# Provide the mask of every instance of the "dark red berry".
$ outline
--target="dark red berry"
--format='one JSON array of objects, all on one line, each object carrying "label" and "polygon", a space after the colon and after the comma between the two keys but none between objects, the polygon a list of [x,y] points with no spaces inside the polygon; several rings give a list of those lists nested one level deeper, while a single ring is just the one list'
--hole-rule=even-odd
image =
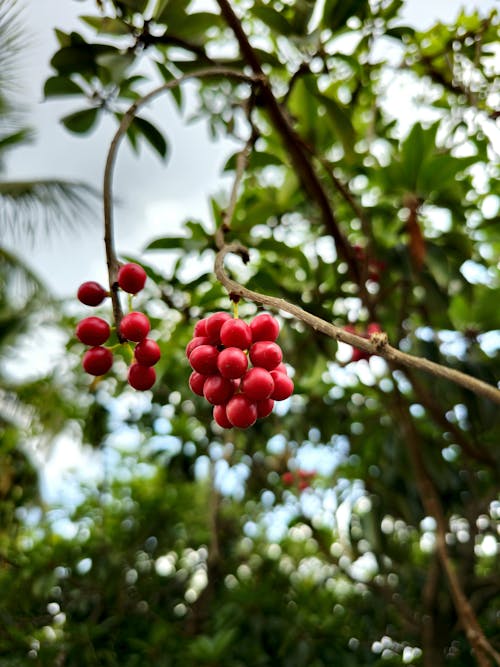
[{"label": "dark red berry", "polygon": [[207,336],[199,336],[193,338],[187,345],[185,350],[186,356],[189,360],[190,353],[191,355],[192,350],[201,345],[209,344],[210,340]]},{"label": "dark red berry", "polygon": [[209,318],[205,318],[199,321],[198,321],[194,328],[194,336],[192,337],[203,337],[207,336],[207,331],[206,327],[207,319]]},{"label": "dark red berry", "polygon": [[144,366],[138,363],[134,363],[129,367],[128,378],[128,383],[135,389],[143,391],[150,389],[153,385],[156,379],[156,374],[155,369],[150,366]]},{"label": "dark red berry", "polygon": [[270,396],[272,399],[280,401],[290,397],[293,392],[294,388],[294,384],[292,380],[286,375],[277,371],[271,371],[271,375],[273,379],[274,383],[274,389]]},{"label": "dark red berry", "polygon": [[233,395],[235,390],[234,384],[231,380],[224,378],[219,375],[211,375],[205,381],[203,390],[203,394],[207,401],[213,405],[226,404]]},{"label": "dark red berry", "polygon": [[234,379],[242,377],[246,371],[248,366],[248,361],[247,357],[243,351],[236,347],[228,347],[219,353],[217,361],[217,366],[221,375],[226,378]]},{"label": "dark red berry", "polygon": [[268,416],[272,412],[274,405],[274,400],[267,398],[268,399],[261,400],[256,402],[257,410],[257,414],[258,418],[264,418]]},{"label": "dark red berry", "polygon": [[276,368],[282,361],[282,352],[280,347],[276,343],[268,341],[258,341],[252,345],[249,351],[250,360],[254,366],[265,368],[265,369],[270,371]]},{"label": "dark red berry", "polygon": [[366,352],[365,351],[355,347],[353,347],[352,351],[351,362],[357,362],[361,360],[368,360],[370,356],[370,354]]},{"label": "dark red berry", "polygon": [[216,347],[212,345],[201,345],[195,348],[191,353],[189,359],[189,363],[194,370],[204,375],[212,375],[217,373],[217,361],[219,353]]},{"label": "dark red berry", "polygon": [[238,428],[245,429],[253,425],[257,418],[257,408],[255,402],[251,401],[248,397],[242,394],[237,394],[228,401],[226,408],[226,414],[229,421],[232,425]]},{"label": "dark red berry", "polygon": [[220,331],[223,324],[228,320],[232,319],[228,313],[224,312],[217,312],[207,318],[206,325],[206,329],[207,335],[211,338],[213,342],[218,343],[220,340]]},{"label": "dark red berry", "polygon": [[128,340],[138,342],[145,339],[150,330],[150,323],[148,317],[142,313],[133,311],[122,318],[120,325],[120,334]]},{"label": "dark red berry", "polygon": [[199,373],[195,371],[193,371],[190,376],[189,381],[189,385],[192,391],[199,396],[203,396],[203,392],[204,384],[207,378],[207,376]]},{"label": "dark red berry", "polygon": [[213,409],[213,417],[217,424],[223,428],[228,429],[233,426],[227,417],[226,410],[226,405],[215,405]]},{"label": "dark red berry", "polygon": [[294,482],[294,476],[292,472],[288,471],[284,473],[283,473],[281,477],[282,480],[285,485],[292,485]]},{"label": "dark red berry", "polygon": [[109,371],[113,363],[113,353],[108,349],[103,347],[97,346],[86,351],[83,357],[82,364],[85,371],[92,375],[98,376],[103,375]]},{"label": "dark red berry", "polygon": [[278,336],[280,327],[278,321],[268,313],[262,313],[255,317],[250,324],[250,328],[252,333],[252,338],[253,342],[262,341],[275,341]]},{"label": "dark red berry", "polygon": [[269,372],[263,368],[257,367],[249,370],[242,379],[241,390],[249,398],[256,401],[264,400],[270,397],[274,390],[274,383],[273,378]]},{"label": "dark red berry", "polygon": [[248,349],[252,342],[252,333],[250,328],[242,319],[230,319],[224,322],[220,330],[220,342],[226,347],[234,347],[242,349]]},{"label": "dark red berry", "polygon": [[158,362],[161,356],[161,352],[157,342],[149,338],[145,338],[137,344],[134,351],[134,356],[138,363],[144,366],[153,366]]},{"label": "dark red berry", "polygon": [[143,289],[146,281],[147,276],[145,270],[140,266],[134,263],[128,263],[120,267],[118,274],[117,281],[121,289],[128,293],[135,294]]},{"label": "dark red berry", "polygon": [[78,299],[84,304],[90,306],[98,306],[108,295],[108,293],[104,287],[95,281],[87,281],[80,285],[77,294]]},{"label": "dark red berry", "polygon": [[79,340],[86,345],[99,346],[105,342],[110,337],[110,328],[107,322],[101,318],[97,317],[88,317],[79,322],[76,328],[76,335]]}]

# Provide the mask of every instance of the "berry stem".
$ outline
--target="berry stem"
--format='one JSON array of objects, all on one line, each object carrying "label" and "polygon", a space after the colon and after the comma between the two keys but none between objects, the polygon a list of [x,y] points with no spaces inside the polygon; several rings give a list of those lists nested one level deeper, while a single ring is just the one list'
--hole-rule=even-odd
[{"label": "berry stem", "polygon": [[236,320],[238,317],[238,301],[234,301],[232,302],[233,306],[233,316]]}]

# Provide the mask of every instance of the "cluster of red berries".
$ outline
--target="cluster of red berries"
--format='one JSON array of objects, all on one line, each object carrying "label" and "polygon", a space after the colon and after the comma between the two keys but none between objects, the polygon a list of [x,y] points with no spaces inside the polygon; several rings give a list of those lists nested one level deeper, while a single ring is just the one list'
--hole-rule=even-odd
[{"label": "cluster of red berries", "polygon": [[[344,330],[357,335],[368,340],[372,334],[383,332],[380,324],[373,322],[374,323],[369,323],[364,331],[358,331],[354,325],[348,325],[344,326]],[[368,360],[372,355],[365,351],[355,347],[353,347],[350,362],[356,362],[362,360]]]},{"label": "cluster of red berries", "polygon": [[[158,344],[147,336],[150,330],[150,323],[148,317],[142,313],[134,311],[124,316],[120,322],[119,331],[122,338],[136,343],[134,350],[134,361],[128,370],[128,382],[134,389],[145,390],[151,388],[157,378],[153,366],[159,361],[161,353]],[[85,371],[93,376],[101,376],[109,371],[113,363],[113,354],[111,349],[103,346],[110,336],[111,328],[105,320],[99,317],[87,317],[80,321],[76,328],[76,336],[84,344],[91,347],[84,354],[82,364]],[[120,288],[130,294],[135,294],[142,290],[146,281],[146,273],[142,267],[134,263],[127,263],[119,269],[117,281]],[[77,297],[84,305],[99,306],[109,294],[103,286],[93,281],[88,281],[79,286]]]},{"label": "cluster of red berries", "polygon": [[302,491],[309,487],[312,480],[316,475],[316,471],[307,471],[300,469],[295,472],[288,471],[282,474],[281,477],[282,481],[285,486],[291,486],[296,487],[300,491]]},{"label": "cluster of red berries", "polygon": [[[224,312],[218,312],[196,323],[193,338],[186,347],[186,355],[193,370],[189,380],[190,389],[213,405],[213,417],[217,424],[223,428],[235,427],[244,429],[253,425],[257,419],[268,416],[273,410],[274,402],[287,399],[293,392],[294,386],[282,361],[282,350],[276,342],[279,332],[279,322],[268,313],[259,314],[249,324]],[[249,360],[253,367],[249,368]]]}]

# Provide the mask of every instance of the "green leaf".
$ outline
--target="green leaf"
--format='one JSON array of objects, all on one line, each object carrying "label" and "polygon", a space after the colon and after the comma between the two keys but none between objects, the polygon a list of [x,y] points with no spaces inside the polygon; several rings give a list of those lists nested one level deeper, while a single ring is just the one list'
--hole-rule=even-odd
[{"label": "green leaf", "polygon": [[332,32],[336,32],[345,27],[348,19],[352,16],[357,16],[361,18],[365,17],[369,12],[369,4],[368,0],[326,0],[324,6],[323,17],[322,21],[324,28],[331,30]]},{"label": "green leaf", "polygon": [[118,83],[122,80],[126,72],[133,64],[135,60],[135,56],[131,53],[123,53],[125,54],[117,53],[105,53],[96,57],[96,63],[109,71],[111,81]]},{"label": "green leaf", "polygon": [[342,144],[346,157],[351,160],[354,156],[354,146],[356,142],[356,134],[350,118],[346,110],[335,100],[322,94],[320,98],[325,105],[327,112],[327,117],[336,136]]},{"label": "green leaf", "polygon": [[149,0],[119,0],[119,4],[126,7],[135,12],[143,13],[146,8]]},{"label": "green leaf", "polygon": [[168,149],[168,145],[166,140],[162,133],[151,123],[142,117],[136,116],[131,124],[137,132],[141,134],[162,158],[166,157]]},{"label": "green leaf", "polygon": [[282,13],[266,5],[256,5],[251,10],[251,14],[257,18],[270,28],[275,33],[282,34],[288,36],[293,32],[292,27],[283,15]]},{"label": "green leaf", "polygon": [[99,110],[98,108],[91,108],[79,111],[66,116],[61,119],[66,128],[75,133],[86,133],[92,128],[96,121],[98,116]]},{"label": "green leaf", "polygon": [[78,18],[89,25],[99,33],[118,35],[122,35],[131,34],[131,27],[125,22],[118,18],[104,17],[100,17],[84,15]]},{"label": "green leaf", "polygon": [[[264,168],[268,166],[283,166],[283,162],[276,156],[263,151],[253,151],[250,157],[248,167],[248,171],[251,171]],[[238,153],[235,153],[229,158],[224,166],[223,171],[231,171],[236,169],[236,165]]]},{"label": "green leaf", "polygon": [[45,82],[44,91],[44,96],[47,98],[61,96],[76,95],[80,95],[84,94],[84,90],[69,77],[55,76],[50,78]]}]

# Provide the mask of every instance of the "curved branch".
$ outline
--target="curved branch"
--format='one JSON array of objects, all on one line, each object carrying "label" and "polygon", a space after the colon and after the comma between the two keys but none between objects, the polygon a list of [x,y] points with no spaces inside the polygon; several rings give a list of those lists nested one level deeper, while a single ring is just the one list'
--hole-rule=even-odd
[{"label": "curved branch", "polygon": [[495,387],[464,373],[422,358],[405,353],[391,346],[385,333],[376,333],[371,335],[369,339],[362,338],[324,320],[283,299],[262,294],[246,288],[228,276],[224,267],[224,261],[226,256],[231,253],[238,254],[246,263],[249,259],[248,249],[236,242],[223,246],[216,255],[215,262],[215,273],[219,281],[226,289],[231,297],[236,296],[261,304],[276,310],[281,310],[289,313],[315,330],[337,340],[359,348],[369,353],[383,357],[389,362],[397,366],[414,368],[455,383],[500,405],[500,390]]}]

